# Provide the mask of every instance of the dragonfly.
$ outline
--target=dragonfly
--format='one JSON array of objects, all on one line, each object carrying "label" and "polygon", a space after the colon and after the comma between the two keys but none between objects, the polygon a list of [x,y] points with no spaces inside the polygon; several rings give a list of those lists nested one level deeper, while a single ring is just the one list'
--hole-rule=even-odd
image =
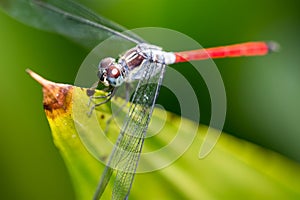
[{"label": "dragonfly", "polygon": [[[164,76],[166,66],[177,63],[198,60],[212,59],[230,57],[253,56],[261,56],[277,50],[278,46],[276,43],[260,41],[256,42],[249,42],[231,45],[178,52],[172,52],[164,51],[161,47],[154,45],[148,43],[137,35],[129,31],[124,32],[125,28],[98,15],[81,5],[69,0],[17,0],[12,2],[4,1],[0,2],[0,4],[9,14],[23,22],[37,28],[55,32],[61,34],[78,42],[90,49],[100,42],[111,36],[134,43],[134,47],[128,50],[118,58],[107,57],[100,61],[97,74],[98,80],[96,83],[89,91],[91,91],[88,95],[91,99],[104,98],[102,102],[93,104],[90,113],[97,107],[111,100],[114,95],[116,90],[122,85],[137,82],[131,101],[128,113],[107,163],[96,190],[93,199],[99,199],[104,191],[114,171],[116,175],[112,193],[112,199],[128,199],[143,146],[147,130],[155,104]],[[94,91],[100,83],[107,88],[108,94],[105,96],[96,96]]]}]

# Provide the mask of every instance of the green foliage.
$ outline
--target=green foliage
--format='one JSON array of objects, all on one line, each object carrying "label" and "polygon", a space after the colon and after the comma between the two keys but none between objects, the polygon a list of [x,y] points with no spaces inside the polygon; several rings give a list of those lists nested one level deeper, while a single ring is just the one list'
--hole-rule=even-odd
[{"label": "green foliage", "polygon": [[[198,159],[199,148],[207,131],[208,127],[200,126],[197,131],[197,135],[192,145],[179,159],[162,169],[149,173],[138,173],[129,199],[267,199],[295,199],[300,198],[299,165],[290,161],[276,153],[235,138],[224,133],[209,156],[202,160]],[[74,106],[87,110],[88,98],[86,94],[86,89],[62,84],[57,84],[40,79],[38,79],[43,86],[45,111],[51,128],[54,141],[64,160],[71,176],[77,199],[91,199],[97,184],[98,179],[104,166],[92,156],[82,142],[83,133],[78,134],[78,130],[74,124],[78,123],[77,119],[85,117],[86,112],[82,112],[74,118]],[[150,151],[167,141],[170,142],[178,134],[188,135],[197,125],[192,122],[156,108],[153,117],[152,124],[165,124],[159,132],[158,136],[146,139],[144,151]],[[95,114],[99,119],[100,124],[111,115],[106,104],[97,109]],[[163,154],[158,154],[156,159],[148,161],[149,166],[165,159]],[[112,180],[104,194],[103,199],[108,199],[111,194]],[[170,157],[177,149],[167,151]],[[115,132],[115,124],[110,124],[112,132]],[[97,141],[99,146],[102,147],[104,141]],[[101,148],[96,151],[101,154]],[[150,125],[150,134],[153,132]],[[178,148],[183,144],[178,143]],[[56,102],[63,106],[57,106]],[[59,91],[64,91],[63,95]],[[56,101],[52,100],[57,97]]]},{"label": "green foliage", "polygon": [[[184,3],[176,3],[172,0],[140,1],[108,1],[92,0],[82,2],[92,4],[91,8],[111,19],[129,28],[151,26],[167,27],[187,34],[206,47],[253,40],[275,40],[283,46],[281,52],[264,58],[225,60],[219,60],[217,63],[225,83],[228,100],[226,131],[270,147],[299,161],[299,87],[299,23],[299,1],[265,1],[255,0],[247,2],[235,0],[225,1],[201,1],[189,0]],[[42,112],[40,88],[23,71],[28,67],[33,68],[53,79],[68,83],[73,82],[78,67],[86,55],[85,51],[62,37],[25,26],[1,12],[0,17],[2,28],[0,32],[1,48],[1,102],[1,128],[0,151],[1,199],[74,199],[73,193],[80,191],[71,188],[66,169],[50,138],[50,131]],[[203,200],[205,192],[213,194],[221,199],[227,194],[232,196],[243,193],[239,198],[265,198],[263,194],[282,194],[278,199],[284,194],[289,193],[284,199],[290,197],[298,200],[299,196],[295,191],[299,189],[299,168],[297,164],[275,153],[238,139],[223,134],[218,144],[225,148],[223,152],[231,153],[232,157],[221,157],[220,150],[215,149],[210,156],[203,160],[197,159],[201,137],[197,139],[186,154],[169,167],[157,172],[137,175],[131,195],[132,199],[143,199],[151,194],[159,199],[170,198],[184,198],[181,191],[192,192],[203,192]],[[209,117],[209,100],[204,87],[196,81],[195,86],[201,100],[201,115],[204,123]],[[197,179],[196,185],[201,186],[203,182],[206,187],[198,191],[194,189],[191,179]],[[257,179],[251,177],[254,172],[265,178]],[[242,166],[248,169],[242,173],[237,169]],[[18,2],[14,0],[2,0],[1,3]],[[209,160],[214,160],[214,165],[205,165]],[[260,191],[260,195],[252,195],[253,191]],[[188,75],[193,83],[193,72]],[[195,174],[189,174],[193,165]],[[235,184],[231,184],[230,180],[239,182]],[[265,187],[273,181],[272,187]],[[160,101],[165,97],[161,92]],[[230,162],[235,158],[237,162]]]}]

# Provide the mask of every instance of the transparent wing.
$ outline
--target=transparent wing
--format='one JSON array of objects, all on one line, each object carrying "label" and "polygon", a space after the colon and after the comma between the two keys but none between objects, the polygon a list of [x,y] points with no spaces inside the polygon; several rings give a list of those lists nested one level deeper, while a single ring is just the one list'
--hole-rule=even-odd
[{"label": "transparent wing", "polygon": [[[98,186],[98,191],[95,196],[99,197],[102,192],[101,189],[104,189],[108,181],[108,176],[112,175],[112,170],[116,170],[116,177],[113,189],[112,199],[126,199],[129,193],[133,180],[137,166],[144,141],[145,136],[156,99],[158,95],[165,69],[165,65],[147,62],[145,62],[142,67],[144,70],[143,76],[138,83],[132,101],[129,111],[114,148],[111,154],[104,173]],[[160,69],[160,73],[156,72]]]},{"label": "transparent wing", "polygon": [[94,13],[81,5],[69,0],[1,0],[0,5],[8,14],[20,21],[36,28],[61,34],[88,48],[92,48],[108,37],[114,35],[121,39],[123,39],[137,43],[142,42],[143,40],[131,32],[122,33],[125,29],[119,25],[104,18]]}]

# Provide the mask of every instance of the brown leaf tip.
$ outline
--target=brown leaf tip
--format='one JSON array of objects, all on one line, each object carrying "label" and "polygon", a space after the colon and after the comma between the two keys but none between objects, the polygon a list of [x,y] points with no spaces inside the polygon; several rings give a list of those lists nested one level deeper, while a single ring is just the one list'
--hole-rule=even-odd
[{"label": "brown leaf tip", "polygon": [[44,97],[43,100],[44,108],[48,117],[55,118],[57,115],[62,114],[67,112],[69,108],[72,101],[72,91],[71,93],[72,86],[71,85],[61,84],[55,83],[45,79],[39,75],[28,69],[25,71],[34,79],[43,86],[43,93]]},{"label": "brown leaf tip", "polygon": [[44,109],[49,111],[52,112],[55,110],[61,109],[61,110],[66,112],[68,108],[70,101],[71,100],[67,98],[69,92],[70,86],[66,87],[61,87],[60,83],[56,85],[47,85],[47,87],[43,87],[44,98],[43,102],[44,106]]},{"label": "brown leaf tip", "polygon": [[34,79],[40,84],[44,87],[45,86],[52,83],[53,85],[54,83],[52,82],[47,80],[34,72],[29,69],[26,69],[26,72]]}]

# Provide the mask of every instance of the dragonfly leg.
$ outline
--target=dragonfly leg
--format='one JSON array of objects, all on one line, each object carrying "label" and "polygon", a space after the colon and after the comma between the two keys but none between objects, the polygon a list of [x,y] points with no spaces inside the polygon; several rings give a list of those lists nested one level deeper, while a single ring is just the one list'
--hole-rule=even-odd
[{"label": "dragonfly leg", "polygon": [[91,116],[92,113],[95,108],[106,103],[111,100],[111,99],[114,95],[116,91],[117,88],[111,88],[111,92],[110,90],[107,95],[95,96],[94,95],[90,96],[89,103],[88,101],[88,106],[90,106],[90,105],[94,98],[95,99],[102,99],[104,98],[105,100],[99,103],[96,103],[92,105],[89,112],[88,111],[88,116]]},{"label": "dragonfly leg", "polygon": [[92,97],[95,93],[95,89],[98,87],[99,81],[99,80],[95,82],[91,87],[91,88],[88,89],[86,93],[87,93],[87,96],[91,97],[89,98],[88,107],[89,107],[92,100],[91,96]]},{"label": "dragonfly leg", "polygon": [[130,91],[131,87],[129,83],[125,83],[125,88],[126,86],[125,91],[126,89],[125,96],[126,94],[125,98],[125,102],[118,108],[116,112],[114,112],[114,116],[113,115],[106,121],[106,126],[105,131],[104,133],[106,134],[108,132],[109,126],[111,122],[114,117],[115,116],[118,116],[119,114],[123,109],[129,101],[130,95]]}]

